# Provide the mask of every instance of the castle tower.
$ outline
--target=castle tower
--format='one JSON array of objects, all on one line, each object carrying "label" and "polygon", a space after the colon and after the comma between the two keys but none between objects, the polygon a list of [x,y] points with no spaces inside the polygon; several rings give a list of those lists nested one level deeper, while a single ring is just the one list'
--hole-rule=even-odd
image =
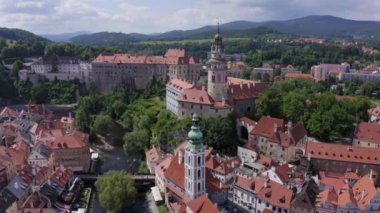
[{"label": "castle tower", "polygon": [[219,22],[218,24],[218,29],[217,33],[214,37],[214,42],[211,47],[211,57],[208,62],[209,66],[208,73],[208,86],[207,90],[209,95],[216,101],[220,101],[228,99],[228,91],[227,74],[227,70],[226,63],[223,57],[224,52],[223,39],[220,34],[219,27]]},{"label": "castle tower", "polygon": [[188,134],[188,143],[185,149],[185,187],[186,195],[192,200],[206,193],[205,186],[206,182],[205,181],[205,149],[201,141],[202,137],[202,134],[199,127],[199,118],[195,113],[192,118],[192,126],[190,131]]}]

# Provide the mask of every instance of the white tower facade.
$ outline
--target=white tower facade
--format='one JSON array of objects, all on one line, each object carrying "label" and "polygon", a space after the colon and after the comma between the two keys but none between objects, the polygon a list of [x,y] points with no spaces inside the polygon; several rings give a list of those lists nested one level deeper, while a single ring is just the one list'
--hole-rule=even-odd
[{"label": "white tower facade", "polygon": [[208,94],[216,101],[220,101],[228,99],[228,91],[227,72],[227,68],[226,63],[223,57],[224,51],[223,39],[219,31],[219,23],[218,25],[218,31],[214,38],[214,42],[211,48],[211,57],[208,62],[209,66],[208,73]]},{"label": "white tower facade", "polygon": [[205,149],[201,141],[202,137],[202,134],[199,128],[199,120],[198,116],[194,113],[192,120],[192,125],[191,130],[188,134],[188,143],[185,150],[185,187],[186,195],[192,200],[206,193],[205,183],[206,185],[205,176]]}]

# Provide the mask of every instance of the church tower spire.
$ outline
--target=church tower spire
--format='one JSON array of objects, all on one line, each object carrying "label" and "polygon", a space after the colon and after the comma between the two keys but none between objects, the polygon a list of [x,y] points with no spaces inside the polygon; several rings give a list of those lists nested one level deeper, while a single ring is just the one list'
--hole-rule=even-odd
[{"label": "church tower spire", "polygon": [[205,158],[204,147],[202,143],[202,133],[199,127],[199,119],[198,115],[194,114],[192,118],[192,124],[191,129],[188,134],[188,142],[185,149],[185,187],[186,195],[192,200],[206,193],[205,186]]},{"label": "church tower spire", "polygon": [[228,95],[227,72],[227,68],[226,63],[224,59],[224,50],[223,39],[220,33],[219,21],[218,20],[217,32],[214,37],[214,41],[211,47],[211,57],[208,62],[209,66],[208,73],[208,94],[216,101],[220,101],[228,99]]}]

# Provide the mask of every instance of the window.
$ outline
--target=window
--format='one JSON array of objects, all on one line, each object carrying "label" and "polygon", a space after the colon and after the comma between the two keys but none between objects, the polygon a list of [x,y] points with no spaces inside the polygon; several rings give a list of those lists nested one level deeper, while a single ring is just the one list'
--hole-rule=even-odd
[{"label": "window", "polygon": [[201,187],[201,183],[198,183],[198,193],[200,191]]},{"label": "window", "polygon": [[198,179],[202,178],[201,177],[201,170],[198,170]]},{"label": "window", "polygon": [[201,158],[202,157],[198,156],[198,166],[201,165]]},{"label": "window", "polygon": [[212,80],[213,84],[215,81],[215,77],[216,76],[212,75]]}]

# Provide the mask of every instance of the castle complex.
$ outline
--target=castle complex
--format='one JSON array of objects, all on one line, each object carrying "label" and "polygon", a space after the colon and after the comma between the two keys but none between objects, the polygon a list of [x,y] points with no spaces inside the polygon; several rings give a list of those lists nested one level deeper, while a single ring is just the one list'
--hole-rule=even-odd
[{"label": "castle complex", "polygon": [[169,79],[182,79],[185,81],[194,82],[199,80],[201,65],[198,59],[192,56],[187,55],[184,49],[168,49],[164,56],[153,56],[124,54],[100,54],[96,59],[92,61],[92,71],[90,75],[90,81],[94,82],[99,91],[108,91],[120,87],[127,89],[132,89],[141,90],[146,89],[153,78],[164,83]]},{"label": "castle complex", "polygon": [[227,68],[227,64],[224,58],[224,50],[223,39],[218,30],[218,31],[214,38],[214,42],[211,47],[211,57],[208,62],[208,70],[207,85],[199,85],[194,83],[190,83],[179,79],[171,79],[166,86],[166,97],[167,109],[176,114],[179,118],[183,118],[189,116],[194,113],[204,116],[215,115],[219,115],[225,117],[230,113],[234,111],[243,114],[248,114],[253,112],[254,108],[254,101],[266,88],[263,83],[254,81],[228,77]]}]

